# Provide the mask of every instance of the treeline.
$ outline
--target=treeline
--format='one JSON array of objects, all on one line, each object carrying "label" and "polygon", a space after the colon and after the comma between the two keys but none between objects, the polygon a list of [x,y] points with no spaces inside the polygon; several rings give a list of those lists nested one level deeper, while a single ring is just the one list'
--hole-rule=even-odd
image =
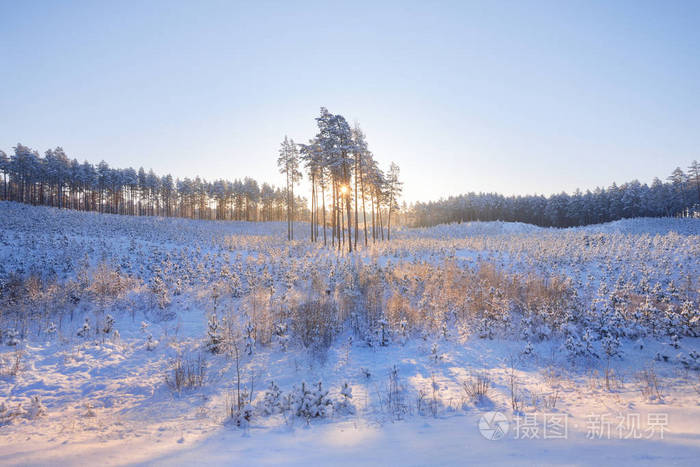
[{"label": "treeline", "polygon": [[76,159],[70,159],[61,147],[47,150],[42,157],[38,152],[18,143],[10,157],[0,150],[0,172],[3,176],[0,199],[24,203],[106,213],[136,215],[151,215],[200,219],[262,221],[285,220],[287,213],[287,205],[292,199],[300,220],[309,220],[309,211],[306,200],[300,197],[289,198],[284,190],[266,183],[260,184],[252,178],[231,181],[225,180],[207,181],[199,177],[176,179],[170,175],[158,176],[153,171],[111,168],[104,160],[96,166],[88,162],[79,163]]},{"label": "treeline", "polygon": [[[352,130],[343,115],[331,113],[322,106],[317,122],[318,132],[307,144],[296,144],[285,136],[279,152],[278,165],[280,172],[286,176],[286,193],[293,197],[294,187],[301,177],[300,165],[304,164],[311,187],[310,226],[310,238],[312,242],[323,240],[324,245],[328,244],[347,247],[350,252],[357,247],[361,227],[363,236],[362,243],[367,246],[370,236],[373,242],[385,239],[384,230],[386,225],[386,240],[390,240],[392,216],[399,208],[398,201],[402,192],[398,165],[392,162],[388,173],[381,171],[368,145],[364,134],[357,123]],[[293,224],[295,212],[288,201],[288,239],[294,239]]]},{"label": "treeline", "polygon": [[407,224],[417,226],[429,226],[446,223],[481,220],[486,221],[498,220],[523,222],[548,227],[568,227],[607,222],[623,218],[644,217],[688,216],[700,214],[700,164],[694,160],[686,173],[680,168],[676,168],[664,183],[656,177],[650,186],[636,180],[619,186],[614,183],[608,188],[598,188],[584,193],[579,190],[572,194],[562,193],[549,196],[505,196],[493,193],[470,193],[430,202],[418,202],[411,207],[405,218]]}]

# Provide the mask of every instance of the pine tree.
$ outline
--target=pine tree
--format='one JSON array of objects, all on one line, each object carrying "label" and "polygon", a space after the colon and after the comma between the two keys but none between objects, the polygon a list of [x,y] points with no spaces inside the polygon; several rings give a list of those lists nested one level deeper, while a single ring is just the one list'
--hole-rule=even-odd
[{"label": "pine tree", "polygon": [[399,174],[400,170],[397,164],[391,162],[390,171],[387,180],[388,215],[387,226],[387,240],[390,240],[391,215],[393,210],[398,209],[398,204],[397,200],[401,197],[403,183],[399,181]]},{"label": "pine tree", "polygon": [[698,161],[694,160],[688,169],[688,180],[695,186],[697,195],[697,202],[700,207],[700,164]]},{"label": "pine tree", "polygon": [[286,178],[286,192],[287,198],[286,202],[287,210],[288,240],[293,240],[294,204],[294,186],[301,177],[299,169],[299,162],[298,151],[294,141],[289,139],[286,135],[279,151],[278,164],[280,173],[284,174]]}]

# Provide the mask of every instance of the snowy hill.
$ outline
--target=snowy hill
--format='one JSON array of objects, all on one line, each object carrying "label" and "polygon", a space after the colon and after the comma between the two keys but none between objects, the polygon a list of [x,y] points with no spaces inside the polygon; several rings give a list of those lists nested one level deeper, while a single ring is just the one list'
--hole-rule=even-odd
[{"label": "snowy hill", "polygon": [[576,229],[549,229],[498,222],[457,224],[398,231],[392,241],[375,243],[350,255],[306,241],[286,242],[284,223],[243,223],[103,215],[0,202],[0,461],[5,465],[268,464],[511,465],[539,463],[694,464],[700,454],[700,314],[699,310],[700,236],[698,220],[638,219]]},{"label": "snowy hill", "polygon": [[398,235],[407,238],[413,237],[430,238],[462,238],[472,236],[488,236],[535,233],[541,230],[542,228],[529,224],[517,222],[490,221],[488,222],[470,222],[446,224],[442,224],[432,227],[404,229],[400,231]]},{"label": "snowy hill", "polygon": [[633,219],[625,219],[603,224],[581,227],[581,229],[593,232],[608,233],[638,234],[661,235],[665,235],[671,232],[681,235],[700,235],[700,218],[637,218]]}]

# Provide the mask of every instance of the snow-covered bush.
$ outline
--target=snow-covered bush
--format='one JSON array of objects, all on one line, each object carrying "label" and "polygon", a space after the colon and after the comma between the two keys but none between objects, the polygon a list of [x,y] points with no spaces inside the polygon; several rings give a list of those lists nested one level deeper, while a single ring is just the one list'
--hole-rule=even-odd
[{"label": "snow-covered bush", "polygon": [[601,344],[604,354],[608,357],[621,357],[620,342],[618,337],[614,335],[610,334],[606,334],[601,340]]},{"label": "snow-covered bush", "polygon": [[145,349],[148,351],[152,351],[155,350],[158,345],[159,342],[153,338],[152,334],[148,333],[146,337]]},{"label": "snow-covered bush", "polygon": [[218,319],[216,314],[212,314],[209,319],[207,325],[207,334],[206,347],[209,352],[216,354],[220,353],[224,351],[224,341],[223,330]]},{"label": "snow-covered bush", "polygon": [[0,355],[0,377],[13,377],[17,376],[20,372],[22,368],[22,364],[23,352],[20,348],[15,348],[12,357],[6,360],[4,356]]},{"label": "snow-covered bush", "polygon": [[169,306],[171,302],[170,294],[167,286],[162,276],[162,274],[159,268],[157,268],[151,280],[150,287],[150,291],[152,295],[152,302],[161,310],[163,310]]},{"label": "snow-covered bush", "polygon": [[328,396],[328,391],[323,389],[322,382],[319,381],[315,387],[310,387],[303,381],[299,387],[294,386],[288,400],[290,411],[296,416],[304,419],[308,421],[314,418],[324,418],[329,414],[333,407],[333,402]]},{"label": "snow-covered bush", "polygon": [[23,409],[21,404],[14,408],[7,406],[5,402],[0,402],[0,426],[10,425],[14,420],[19,418],[25,416],[26,413]]},{"label": "snow-covered bush", "polygon": [[334,413],[341,415],[350,415],[355,414],[356,410],[352,402],[353,395],[352,394],[352,389],[347,382],[345,382],[340,390],[340,394],[338,399],[335,402],[333,406],[334,408]]},{"label": "snow-covered bush", "polygon": [[248,321],[245,328],[245,351],[246,355],[250,356],[254,354],[255,348],[255,337],[256,333],[252,323]]},{"label": "snow-covered bush", "polygon": [[593,343],[593,336],[590,329],[586,328],[580,338],[576,332],[569,332],[565,339],[564,346],[570,359],[573,360],[579,357],[588,358],[598,358],[598,354],[595,350]]},{"label": "snow-covered bush", "polygon": [[247,428],[252,420],[254,413],[254,409],[252,405],[251,394],[247,389],[243,389],[240,393],[235,394],[230,397],[231,401],[228,403],[229,411],[229,418],[236,427],[243,428]]},{"label": "snow-covered bush", "polygon": [[115,320],[110,314],[106,314],[102,330],[103,333],[108,335],[112,333],[115,324]]},{"label": "snow-covered bush", "polygon": [[20,344],[19,333],[16,329],[12,328],[13,329],[10,329],[5,332],[6,340],[6,344],[9,346],[16,346]]},{"label": "snow-covered bush", "polygon": [[91,329],[89,322],[89,319],[86,317],[84,321],[83,325],[77,332],[77,336],[86,339],[88,338],[90,333]]},{"label": "snow-covered bush", "polygon": [[270,415],[283,412],[282,392],[274,381],[271,381],[269,386],[264,395],[262,403],[262,410],[264,415]]},{"label": "snow-covered bush", "polygon": [[26,417],[29,419],[34,419],[39,417],[45,415],[47,411],[46,408],[42,402],[39,395],[34,395],[31,399],[29,407],[26,412]]}]

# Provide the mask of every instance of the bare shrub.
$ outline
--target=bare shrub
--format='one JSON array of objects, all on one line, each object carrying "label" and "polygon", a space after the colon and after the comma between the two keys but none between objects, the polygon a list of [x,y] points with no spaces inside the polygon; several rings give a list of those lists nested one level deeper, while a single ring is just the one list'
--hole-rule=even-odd
[{"label": "bare shrub", "polygon": [[402,294],[398,290],[394,290],[386,304],[386,314],[389,324],[392,328],[399,329],[401,335],[403,336],[407,329],[413,329],[420,323],[418,311],[411,305],[410,299]]},{"label": "bare shrub", "polygon": [[488,398],[488,393],[490,389],[492,382],[487,373],[478,373],[467,380],[463,381],[462,386],[466,396],[469,400],[478,403]]},{"label": "bare shrub", "polygon": [[623,382],[620,375],[612,368],[610,366],[606,366],[604,373],[604,377],[605,389],[608,391],[614,391],[622,387]]},{"label": "bare shrub", "polygon": [[240,351],[237,337],[231,340],[230,350],[235,362],[236,371],[235,388],[230,391],[226,398],[225,407],[227,419],[231,420],[235,425],[241,428],[246,428],[253,416],[253,409],[252,404],[254,380],[253,374],[251,372],[250,385],[248,390],[242,382],[240,359]]},{"label": "bare shrub", "polygon": [[20,403],[14,408],[7,406],[4,402],[0,402],[0,426],[10,425],[15,420],[25,416],[26,414]]},{"label": "bare shrub", "polygon": [[253,289],[243,300],[243,308],[250,321],[252,333],[251,338],[257,343],[265,345],[270,343],[273,333],[274,328],[273,324],[272,303],[273,294],[271,289],[260,286]]},{"label": "bare shrub", "polygon": [[330,347],[334,333],[336,309],[332,301],[325,298],[317,298],[302,302],[292,310],[292,330],[294,334],[300,341],[304,347],[309,348],[326,349]]},{"label": "bare shrub", "polygon": [[515,360],[511,357],[507,374],[507,379],[510,398],[511,403],[511,407],[514,413],[518,413],[522,412],[523,402],[523,395],[517,377],[515,367]]},{"label": "bare shrub", "polygon": [[431,379],[431,389],[430,410],[433,417],[437,417],[439,409],[442,405],[442,399],[440,395],[439,388],[440,390],[439,383],[435,379],[434,375]]},{"label": "bare shrub", "polygon": [[137,286],[136,281],[132,278],[123,274],[116,268],[105,262],[101,262],[99,265],[88,273],[89,283],[87,291],[98,306],[100,310],[104,310],[116,300],[123,297],[127,291]]},{"label": "bare shrub", "polygon": [[663,394],[661,385],[653,365],[651,365],[636,374],[636,378],[637,386],[644,398],[651,401],[659,401],[663,400]]},{"label": "bare shrub", "polygon": [[15,349],[10,358],[7,362],[4,357],[0,356],[0,377],[6,378],[7,377],[13,377],[18,375],[22,367],[22,360],[23,354],[20,348]]},{"label": "bare shrub", "polygon": [[546,409],[552,409],[556,408],[556,405],[559,400],[559,388],[554,388],[551,393],[543,394],[542,398],[543,404]]},{"label": "bare shrub", "polygon": [[405,400],[405,393],[406,391],[398,373],[398,369],[395,365],[389,374],[387,386],[385,406],[394,421],[402,420],[408,411],[408,407]]},{"label": "bare shrub", "polygon": [[171,389],[179,393],[185,390],[200,388],[204,385],[207,365],[205,359],[201,353],[198,353],[196,357],[179,353],[174,362],[173,366],[165,378],[166,382]]},{"label": "bare shrub", "polygon": [[372,331],[376,329],[380,320],[385,319],[385,301],[384,293],[387,287],[387,283],[383,275],[373,267],[367,267],[359,268],[357,274],[358,292],[358,296],[351,296],[347,294],[343,294],[341,307],[347,311],[355,311],[357,317],[354,330],[363,338],[371,338]]},{"label": "bare shrub", "polygon": [[392,327],[404,320],[413,328],[420,328],[432,332],[440,332],[448,328],[453,317],[477,329],[482,336],[491,337],[496,333],[508,331],[512,324],[522,322],[513,318],[513,312],[527,313],[528,317],[526,324],[533,329],[533,337],[539,340],[549,337],[549,332],[560,330],[566,323],[566,315],[556,310],[575,309],[579,307],[571,280],[557,275],[548,276],[532,273],[508,273],[492,263],[483,262],[473,269],[464,269],[451,260],[447,260],[438,265],[401,263],[395,268],[391,277],[393,291],[386,302],[387,316]]}]

